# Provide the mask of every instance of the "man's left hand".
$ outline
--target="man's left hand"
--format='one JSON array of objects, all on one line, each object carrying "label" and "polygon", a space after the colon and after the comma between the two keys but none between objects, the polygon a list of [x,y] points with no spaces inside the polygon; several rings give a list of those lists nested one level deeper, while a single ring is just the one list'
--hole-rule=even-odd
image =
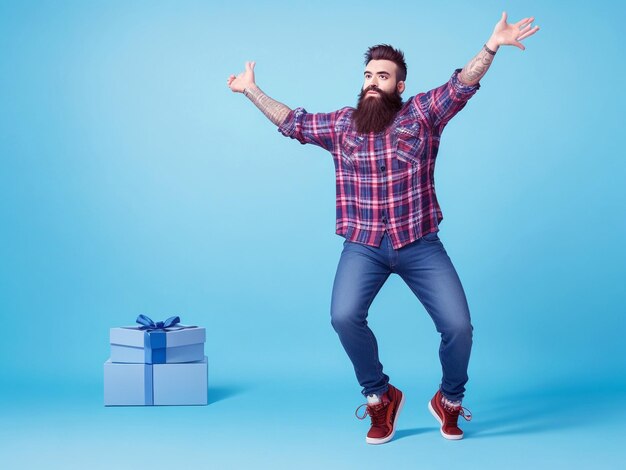
[{"label": "man's left hand", "polygon": [[487,43],[487,46],[491,48],[496,48],[502,45],[512,45],[524,50],[526,49],[520,41],[534,34],[539,30],[538,26],[531,27],[531,23],[534,21],[534,17],[524,18],[516,23],[508,24],[507,21],[507,13],[503,12],[501,18],[497,24],[496,24],[491,37]]}]

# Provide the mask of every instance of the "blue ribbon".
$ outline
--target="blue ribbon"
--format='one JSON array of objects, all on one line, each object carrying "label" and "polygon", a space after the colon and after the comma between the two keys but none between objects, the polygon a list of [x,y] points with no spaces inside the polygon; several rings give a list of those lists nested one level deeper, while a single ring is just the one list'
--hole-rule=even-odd
[{"label": "blue ribbon", "polygon": [[145,337],[144,346],[146,354],[146,363],[159,364],[166,363],[166,347],[167,349],[166,333],[169,331],[181,330],[191,328],[195,328],[195,326],[180,325],[180,318],[177,316],[170,317],[163,321],[155,322],[146,315],[140,314],[135,321],[142,326],[134,327],[123,327],[125,328],[136,329],[145,332]]},{"label": "blue ribbon", "polygon": [[170,327],[174,326],[180,323],[180,318],[177,316],[170,317],[163,321],[159,321],[155,323],[152,319],[145,315],[141,314],[137,317],[136,322],[142,325],[139,329],[142,330],[152,331],[155,330],[163,330]]}]

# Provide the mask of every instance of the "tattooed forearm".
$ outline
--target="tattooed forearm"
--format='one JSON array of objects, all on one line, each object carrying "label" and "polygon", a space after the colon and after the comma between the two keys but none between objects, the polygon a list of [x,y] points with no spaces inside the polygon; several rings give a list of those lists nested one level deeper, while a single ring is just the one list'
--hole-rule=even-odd
[{"label": "tattooed forearm", "polygon": [[460,73],[458,77],[464,84],[473,85],[479,82],[484,75],[485,75],[491,64],[495,55],[495,52],[485,46],[474,58],[469,61]]},{"label": "tattooed forearm", "polygon": [[262,92],[257,86],[253,88],[245,88],[243,92],[245,96],[249,98],[275,125],[280,126],[285,120],[291,110],[290,108],[283,104],[274,100]]}]

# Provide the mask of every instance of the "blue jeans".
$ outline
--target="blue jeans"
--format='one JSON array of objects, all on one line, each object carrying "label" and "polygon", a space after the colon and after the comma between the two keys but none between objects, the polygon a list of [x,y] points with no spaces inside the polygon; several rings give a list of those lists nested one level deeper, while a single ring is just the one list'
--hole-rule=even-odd
[{"label": "blue jeans", "polygon": [[387,390],[389,378],[383,371],[383,367],[379,360],[377,340],[367,323],[368,310],[373,300],[391,273],[397,273],[407,284],[426,309],[441,336],[439,353],[443,374],[440,388],[444,396],[451,400],[462,400],[468,379],[467,372],[472,342],[472,327],[468,305],[459,277],[436,232],[430,233],[410,244],[395,251],[386,232],[378,248],[345,240],[334,281],[331,304],[331,323],[352,363],[363,394],[382,394]]}]

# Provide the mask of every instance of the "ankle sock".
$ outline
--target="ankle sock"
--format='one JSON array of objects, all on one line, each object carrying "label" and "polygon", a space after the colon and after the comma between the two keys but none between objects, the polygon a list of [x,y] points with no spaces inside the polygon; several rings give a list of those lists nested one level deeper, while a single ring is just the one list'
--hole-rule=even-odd
[{"label": "ankle sock", "polygon": [[381,399],[378,395],[374,394],[372,394],[367,396],[367,404],[370,405],[375,405],[381,403]]},{"label": "ankle sock", "polygon": [[460,407],[462,402],[460,401],[452,401],[448,399],[444,396],[442,394],[442,403],[447,406],[457,408],[455,407]]}]

